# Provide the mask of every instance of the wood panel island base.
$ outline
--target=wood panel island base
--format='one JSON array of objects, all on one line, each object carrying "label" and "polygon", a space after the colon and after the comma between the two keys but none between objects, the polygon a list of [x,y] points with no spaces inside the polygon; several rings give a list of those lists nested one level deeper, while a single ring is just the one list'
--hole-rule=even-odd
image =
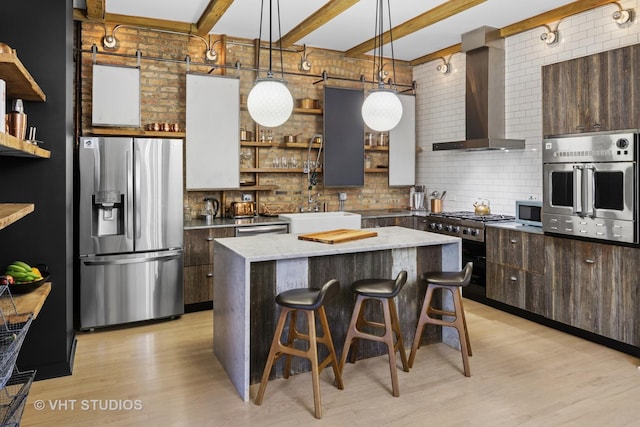
[{"label": "wood panel island base", "polygon": [[[337,244],[298,240],[297,235],[291,234],[214,239],[214,352],[244,401],[249,401],[249,385],[259,383],[269,350],[279,312],[275,299],[277,294],[289,289],[305,287],[321,287],[328,279],[340,280],[340,294],[325,305],[335,348],[340,357],[355,299],[350,290],[351,283],[356,280],[374,277],[394,278],[402,269],[408,272],[407,283],[396,299],[405,347],[411,347],[425,290],[419,279],[423,272],[432,270],[459,271],[461,267],[461,242],[460,238],[399,227],[375,228],[378,236]],[[459,338],[454,330],[434,326],[423,335],[422,344],[443,341],[457,347]],[[388,351],[380,343],[361,341],[358,348],[357,359],[385,355]],[[291,371],[300,372],[309,370],[308,362],[294,358]],[[271,379],[283,376],[283,359],[274,365]],[[443,306],[450,307],[450,297],[445,292]],[[380,307],[373,307],[371,318],[375,320]],[[324,357],[326,349],[321,346],[319,357]]]}]

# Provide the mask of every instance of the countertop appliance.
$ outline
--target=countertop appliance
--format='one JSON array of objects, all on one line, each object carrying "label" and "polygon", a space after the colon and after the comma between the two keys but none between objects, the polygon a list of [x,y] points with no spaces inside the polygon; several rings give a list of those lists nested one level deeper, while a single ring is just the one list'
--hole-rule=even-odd
[{"label": "countertop appliance", "polygon": [[78,145],[79,180],[80,329],[87,329],[152,319],[176,316],[183,313],[183,141],[178,139],[155,139],[112,137],[81,137]]},{"label": "countertop appliance", "polygon": [[542,219],[544,232],[617,242],[639,244],[638,202],[638,180],[637,157],[639,134],[631,132],[611,133],[601,133],[545,138],[543,142],[543,210]]},{"label": "countertop appliance", "polygon": [[471,211],[456,211],[452,212],[431,213],[426,218],[426,231],[450,235],[462,238],[462,265],[472,261],[474,265],[471,283],[462,289],[463,296],[482,302],[486,297],[486,256],[485,233],[485,224],[499,222],[514,222],[515,216],[497,214],[477,215]]},{"label": "countertop appliance", "polygon": [[515,221],[520,224],[538,227],[542,227],[542,202],[538,200],[517,200],[515,203],[515,211],[516,215]]},{"label": "countertop appliance", "polygon": [[255,206],[254,202],[244,201],[246,202],[232,202],[230,205],[230,216],[233,218],[247,218],[255,216]]}]

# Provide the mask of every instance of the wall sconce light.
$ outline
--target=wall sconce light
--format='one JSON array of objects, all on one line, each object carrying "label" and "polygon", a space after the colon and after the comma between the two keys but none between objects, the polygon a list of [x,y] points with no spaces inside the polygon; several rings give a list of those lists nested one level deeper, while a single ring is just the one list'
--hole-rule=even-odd
[{"label": "wall sconce light", "polygon": [[437,71],[443,74],[447,74],[451,71],[450,60],[451,56],[448,61],[444,59],[446,58],[439,58],[441,59],[443,63],[438,65],[436,68]]},{"label": "wall sconce light", "polygon": [[617,2],[613,3],[618,7],[618,10],[613,12],[612,18],[618,25],[622,25],[629,22],[633,20],[634,16],[633,17],[634,13],[633,9],[622,9],[622,6]]},{"label": "wall sconce light", "polygon": [[548,30],[540,35],[540,40],[545,42],[548,45],[555,43],[558,41],[558,32],[556,27],[556,30],[551,30],[551,28],[547,25],[544,27]]},{"label": "wall sconce light", "polygon": [[219,39],[211,45],[211,35],[209,35],[209,42],[199,35],[156,29],[139,27],[121,24],[114,27],[111,34],[108,34],[105,26],[105,35],[103,38],[102,43],[104,48],[115,50],[118,46],[118,41],[116,37],[116,31],[123,27],[142,29],[164,33],[182,35],[187,35],[199,39],[204,43],[206,48],[205,55],[206,60],[216,63],[219,54],[212,48],[221,41]]},{"label": "wall sconce light", "polygon": [[299,66],[299,70],[305,72],[307,72],[311,70],[312,64],[308,59],[309,54],[306,53],[306,45],[307,44],[303,45],[303,53],[301,56],[301,60]]}]

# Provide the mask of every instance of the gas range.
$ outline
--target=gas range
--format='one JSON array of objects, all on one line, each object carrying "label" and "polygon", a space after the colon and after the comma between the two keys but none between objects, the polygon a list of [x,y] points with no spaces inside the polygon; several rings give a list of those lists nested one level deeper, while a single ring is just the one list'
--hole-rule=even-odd
[{"label": "gas range", "polygon": [[457,211],[453,212],[431,213],[426,219],[427,231],[450,235],[473,241],[484,242],[485,238],[485,224],[491,222],[507,222],[516,220],[514,216],[497,214],[477,215],[473,212],[469,211]]}]

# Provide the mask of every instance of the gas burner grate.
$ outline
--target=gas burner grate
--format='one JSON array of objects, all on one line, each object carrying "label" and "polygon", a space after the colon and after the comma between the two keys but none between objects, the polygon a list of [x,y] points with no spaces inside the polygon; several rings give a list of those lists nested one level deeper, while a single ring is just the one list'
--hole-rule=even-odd
[{"label": "gas burner grate", "polygon": [[430,216],[456,219],[465,220],[471,220],[481,222],[504,221],[510,221],[515,220],[514,216],[498,214],[478,215],[471,211],[456,211],[454,212],[431,213]]}]

